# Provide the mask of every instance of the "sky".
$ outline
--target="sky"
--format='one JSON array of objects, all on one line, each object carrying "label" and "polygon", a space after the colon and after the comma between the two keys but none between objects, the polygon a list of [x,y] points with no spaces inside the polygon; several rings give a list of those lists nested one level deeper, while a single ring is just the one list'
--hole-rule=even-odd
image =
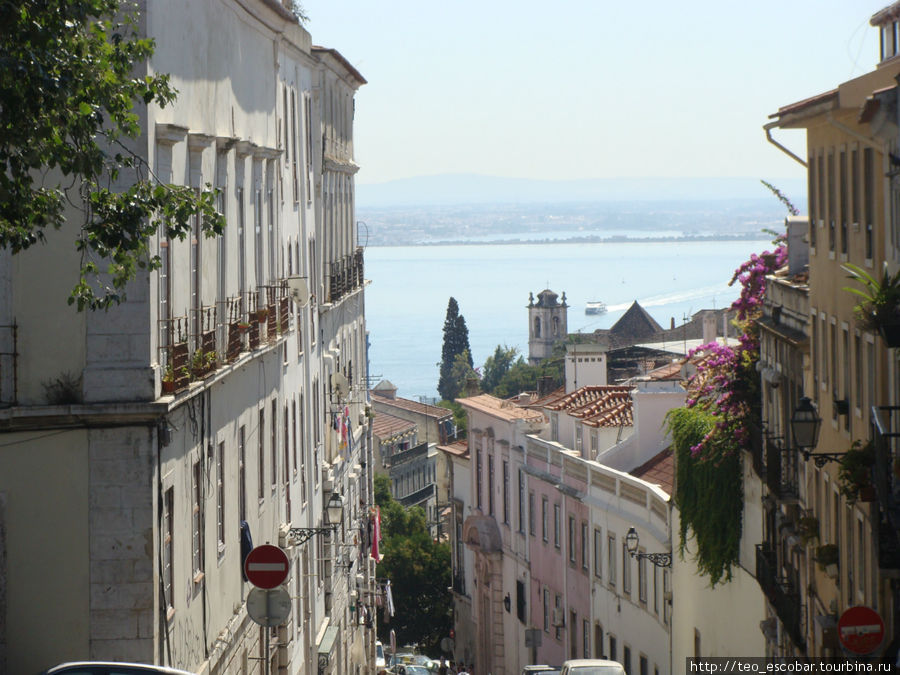
[{"label": "sky", "polygon": [[[875,68],[879,39],[868,19],[889,3],[884,0],[760,0],[750,3],[710,0],[628,2],[624,0],[515,0],[382,0],[302,0],[313,44],[337,49],[368,81],[356,95],[355,148],[359,184],[375,184],[408,177],[460,173],[552,180],[623,177],[706,177],[803,178],[803,168],[766,141],[763,126],[778,108],[828,90]],[[774,131],[776,138],[803,156],[803,131]]]}]

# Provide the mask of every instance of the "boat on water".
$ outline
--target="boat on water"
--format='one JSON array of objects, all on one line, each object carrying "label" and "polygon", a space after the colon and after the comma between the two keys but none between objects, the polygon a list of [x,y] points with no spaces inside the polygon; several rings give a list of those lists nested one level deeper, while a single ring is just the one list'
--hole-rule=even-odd
[{"label": "boat on water", "polygon": [[601,301],[590,301],[586,303],[585,314],[590,315],[598,315],[603,314],[607,312],[607,307],[605,303]]}]

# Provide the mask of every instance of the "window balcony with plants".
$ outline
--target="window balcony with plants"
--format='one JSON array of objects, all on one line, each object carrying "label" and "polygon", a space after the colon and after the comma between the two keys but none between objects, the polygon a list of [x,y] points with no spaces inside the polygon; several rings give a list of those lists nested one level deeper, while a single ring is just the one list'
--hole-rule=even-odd
[{"label": "window balcony with plants", "polygon": [[191,377],[188,332],[189,319],[187,315],[159,320],[160,350],[160,363],[163,369],[162,384],[162,391],[163,395],[176,393],[184,389],[189,385]]},{"label": "window balcony with plants", "polygon": [[873,409],[873,422],[872,461],[870,472],[876,500],[872,508],[873,532],[877,540],[879,568],[886,570],[900,570],[900,407],[892,406],[881,406]]}]

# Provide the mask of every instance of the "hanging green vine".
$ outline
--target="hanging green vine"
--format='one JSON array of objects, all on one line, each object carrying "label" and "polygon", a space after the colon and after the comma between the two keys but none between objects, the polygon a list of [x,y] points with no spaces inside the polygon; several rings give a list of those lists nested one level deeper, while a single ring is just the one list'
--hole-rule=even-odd
[{"label": "hanging green vine", "polygon": [[[672,409],[667,416],[667,424],[673,438],[676,458],[675,502],[680,514],[680,534],[679,553],[684,557],[690,529],[694,536],[696,553],[694,559],[700,572],[709,577],[712,585],[731,579],[731,568],[739,562],[739,549],[742,526],[743,494],[742,471],[740,454],[727,447],[720,447],[717,439],[710,437],[718,424],[715,416],[695,407]],[[703,439],[707,439],[705,456],[697,454],[693,450]]]},{"label": "hanging green vine", "polygon": [[743,482],[741,448],[747,447],[751,440],[751,429],[759,426],[761,409],[757,365],[759,358],[758,322],[762,309],[767,276],[783,265],[786,259],[786,247],[780,245],[773,251],[753,256],[736,271],[732,281],[741,283],[741,297],[731,305],[737,313],[736,325],[743,331],[735,346],[711,342],[691,351],[689,356],[697,371],[688,379],[686,407],[672,410],[667,416],[667,427],[673,438],[676,461],[675,503],[680,513],[680,552],[683,557],[691,531],[696,550],[695,561],[701,574],[709,576],[712,584],[730,580],[732,567],[739,563],[743,507]]}]

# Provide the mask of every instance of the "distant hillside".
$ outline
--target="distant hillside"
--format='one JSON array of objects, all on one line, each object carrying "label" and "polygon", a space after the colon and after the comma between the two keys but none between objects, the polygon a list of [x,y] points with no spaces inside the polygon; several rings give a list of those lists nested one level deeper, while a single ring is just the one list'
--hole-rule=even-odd
[{"label": "distant hillside", "polygon": [[[591,179],[560,181],[508,178],[470,174],[450,174],[401,179],[378,184],[358,184],[356,190],[357,205],[363,208],[372,207],[476,204],[595,202],[611,201],[704,200],[774,198],[757,178],[651,178]],[[774,184],[799,207],[805,204],[805,185],[803,180],[761,177]]]}]

